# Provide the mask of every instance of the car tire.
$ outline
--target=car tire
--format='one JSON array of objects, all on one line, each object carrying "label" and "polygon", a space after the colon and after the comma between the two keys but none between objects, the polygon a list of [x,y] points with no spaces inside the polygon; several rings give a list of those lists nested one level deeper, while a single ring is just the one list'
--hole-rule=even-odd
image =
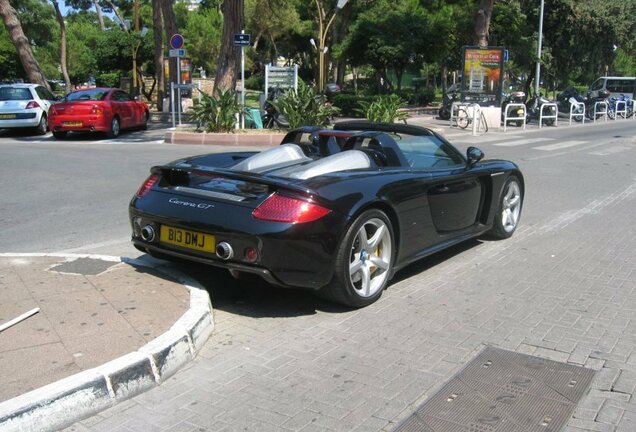
[{"label": "car tire", "polygon": [[493,226],[489,233],[494,238],[499,239],[503,239],[511,237],[518,226],[523,202],[523,189],[519,180],[515,175],[510,175],[504,184],[499,198],[499,202],[493,223]]},{"label": "car tire", "polygon": [[47,116],[44,114],[41,115],[40,121],[36,127],[36,133],[39,135],[44,135],[47,133],[48,129]]},{"label": "car tire", "polygon": [[62,139],[66,138],[67,134],[67,131],[53,131],[52,133],[55,138],[58,139]]},{"label": "car tire", "polygon": [[114,116],[111,121],[111,125],[109,130],[107,133],[108,138],[116,138],[119,136],[120,132],[120,121],[118,117]]},{"label": "car tire", "polygon": [[391,222],[384,212],[377,209],[372,209],[364,212],[351,224],[338,248],[335,263],[334,274],[330,283],[321,289],[320,294],[327,299],[352,307],[359,308],[372,304],[380,298],[392,275],[393,262],[395,254],[394,234]]}]

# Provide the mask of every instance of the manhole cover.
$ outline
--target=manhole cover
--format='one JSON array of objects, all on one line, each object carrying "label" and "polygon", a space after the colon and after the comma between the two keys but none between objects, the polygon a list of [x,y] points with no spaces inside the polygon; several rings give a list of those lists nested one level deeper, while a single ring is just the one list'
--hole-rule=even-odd
[{"label": "manhole cover", "polygon": [[107,270],[119,262],[107,261],[98,259],[86,258],[80,258],[75,260],[66,262],[62,264],[52,267],[48,270],[58,272],[83,275],[97,275]]},{"label": "manhole cover", "polygon": [[490,347],[487,347],[461,371],[395,429],[395,432],[555,432],[560,430],[569,419],[578,401],[586,392],[594,375],[594,371],[580,367]]}]

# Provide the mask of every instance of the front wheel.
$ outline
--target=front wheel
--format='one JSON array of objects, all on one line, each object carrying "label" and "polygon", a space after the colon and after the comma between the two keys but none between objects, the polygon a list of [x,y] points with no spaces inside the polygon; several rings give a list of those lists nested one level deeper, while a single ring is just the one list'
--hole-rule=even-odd
[{"label": "front wheel", "polygon": [[491,236],[498,239],[504,239],[512,236],[518,225],[522,208],[523,198],[523,194],[521,184],[519,180],[515,175],[511,175],[504,184],[499,200],[498,208],[492,228],[490,232]]},{"label": "front wheel", "polygon": [[331,300],[356,308],[367,306],[379,299],[387,285],[392,271],[394,255],[394,235],[391,223],[385,213],[376,209],[371,209],[361,214],[349,228],[337,251],[333,280],[319,292]]},{"label": "front wheel", "polygon": [[466,129],[469,123],[469,119],[467,111],[463,109],[459,109],[458,111],[457,118],[457,124],[460,128],[465,129]]}]

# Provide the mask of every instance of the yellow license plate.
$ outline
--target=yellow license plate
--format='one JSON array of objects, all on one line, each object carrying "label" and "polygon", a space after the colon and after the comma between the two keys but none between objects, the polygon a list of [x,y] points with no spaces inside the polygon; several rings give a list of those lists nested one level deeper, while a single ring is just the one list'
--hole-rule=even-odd
[{"label": "yellow license plate", "polygon": [[16,115],[14,114],[0,114],[0,119],[15,119],[16,117]]},{"label": "yellow license plate", "polygon": [[78,127],[82,126],[82,122],[80,121],[72,121],[70,122],[63,122],[63,125],[66,126],[74,127]]},{"label": "yellow license plate", "polygon": [[214,252],[215,248],[215,238],[213,235],[162,225],[160,229],[160,241],[164,243],[175,245],[194,250],[209,252]]}]

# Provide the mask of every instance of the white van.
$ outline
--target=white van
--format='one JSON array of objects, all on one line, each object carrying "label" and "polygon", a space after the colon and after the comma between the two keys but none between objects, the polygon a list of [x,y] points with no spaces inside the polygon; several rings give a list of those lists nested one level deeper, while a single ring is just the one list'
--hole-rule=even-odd
[{"label": "white van", "polygon": [[589,92],[597,92],[604,89],[610,91],[610,97],[618,97],[623,94],[633,99],[636,85],[636,77],[622,77],[604,76],[606,77],[601,77],[595,80],[589,88]]}]

